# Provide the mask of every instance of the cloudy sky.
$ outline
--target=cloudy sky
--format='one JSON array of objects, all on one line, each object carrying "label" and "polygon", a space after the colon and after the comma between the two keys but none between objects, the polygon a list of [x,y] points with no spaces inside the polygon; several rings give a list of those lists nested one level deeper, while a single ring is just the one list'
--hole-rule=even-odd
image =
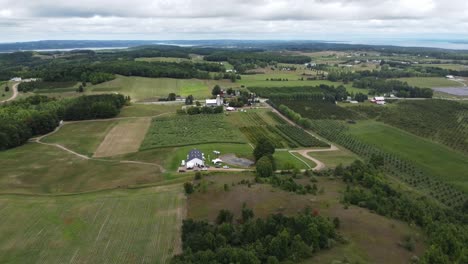
[{"label": "cloudy sky", "polygon": [[281,39],[344,40],[364,38],[400,38],[411,37],[468,39],[468,0],[462,0],[232,0],[128,0],[0,0],[0,42],[22,41],[52,39],[216,39],[224,38],[239,39]]}]

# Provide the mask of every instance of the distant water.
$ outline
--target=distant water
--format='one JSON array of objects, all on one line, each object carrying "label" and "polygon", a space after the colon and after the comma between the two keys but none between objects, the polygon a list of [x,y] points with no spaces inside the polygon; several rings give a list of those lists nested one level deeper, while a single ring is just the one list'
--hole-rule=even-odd
[{"label": "distant water", "polygon": [[402,38],[388,39],[378,39],[359,39],[348,41],[342,41],[332,42],[332,43],[355,44],[378,45],[387,45],[407,47],[417,47],[440,48],[447,49],[464,50],[468,50],[468,40],[442,39],[406,39]]}]

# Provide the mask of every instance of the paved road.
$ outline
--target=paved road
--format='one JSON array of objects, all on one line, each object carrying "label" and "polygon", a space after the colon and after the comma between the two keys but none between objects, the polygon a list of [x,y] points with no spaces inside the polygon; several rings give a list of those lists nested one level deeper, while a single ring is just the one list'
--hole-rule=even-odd
[{"label": "paved road", "polygon": [[13,93],[12,97],[11,97],[8,99],[1,101],[0,102],[1,103],[3,103],[14,100],[18,95],[18,91],[17,86],[18,88],[19,83],[15,83],[12,87]]}]

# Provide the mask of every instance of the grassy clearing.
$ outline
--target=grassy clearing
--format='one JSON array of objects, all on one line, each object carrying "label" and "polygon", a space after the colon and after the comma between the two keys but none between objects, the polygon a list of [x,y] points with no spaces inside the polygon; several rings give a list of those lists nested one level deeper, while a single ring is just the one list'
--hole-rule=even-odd
[{"label": "grassy clearing", "polygon": [[[277,171],[278,170],[287,170],[292,168],[303,169],[308,169],[313,168],[317,165],[315,163],[302,157],[298,154],[295,154],[298,156],[296,156],[292,154],[287,151],[276,151],[273,156],[276,162]],[[308,165],[304,164],[307,163]]]},{"label": "grassy clearing", "polygon": [[72,150],[84,155],[91,156],[93,155],[107,134],[119,121],[97,121],[81,122],[66,124],[61,127],[59,131],[49,136],[45,137],[42,141],[48,143],[54,143],[62,145]]},{"label": "grassy clearing", "polygon": [[463,86],[461,83],[450,80],[445,78],[439,77],[411,77],[409,78],[402,78],[396,79],[401,81],[406,82],[410,85],[419,87],[424,88],[446,87],[459,87]]},{"label": "grassy clearing", "polygon": [[340,150],[334,151],[312,152],[307,153],[307,156],[308,155],[319,160],[325,164],[328,168],[333,168],[340,164],[342,164],[345,166],[350,164],[357,159],[359,159],[359,157],[355,154],[347,150],[341,148]]},{"label": "grassy clearing", "polygon": [[[13,94],[12,84],[7,81],[0,81],[0,101],[6,100],[10,98]],[[5,87],[8,86],[10,88],[9,91],[5,91]]]},{"label": "grassy clearing", "polygon": [[137,118],[135,119],[131,119],[119,121],[107,134],[95,152],[93,157],[106,157],[128,153],[137,152],[144,138],[149,127],[151,122],[151,118]]},{"label": "grassy clearing", "polygon": [[[204,192],[196,192],[188,197],[188,217],[200,220],[214,221],[220,209],[228,209],[234,213],[236,219],[241,217],[241,210],[244,203],[253,210],[256,217],[265,217],[273,213],[282,213],[288,215],[294,215],[299,211],[309,207],[323,215],[331,218],[338,217],[341,223],[339,232],[350,241],[346,245],[337,244],[332,250],[322,252],[303,263],[320,263],[327,264],[343,260],[345,256],[350,262],[391,264],[396,263],[407,263],[413,255],[420,255],[424,248],[423,240],[418,229],[410,226],[402,222],[386,218],[372,213],[365,209],[352,206],[346,210],[340,202],[341,193],[346,187],[342,182],[323,178],[318,178],[317,186],[324,189],[324,193],[317,195],[299,195],[275,189],[269,185],[261,184],[255,184],[250,187],[246,185],[237,185],[241,180],[246,179],[253,181],[253,176],[249,174],[224,174],[205,176],[203,180],[206,186]],[[406,234],[417,238],[415,252],[410,252],[397,245]],[[224,191],[224,183],[231,187],[228,192]],[[307,179],[298,180],[307,184]]]},{"label": "grassy clearing", "polygon": [[172,117],[163,117],[154,119],[144,141],[141,146],[141,150],[158,147],[178,146],[191,145],[205,143],[247,143],[242,134],[233,125],[226,121],[226,117],[221,114],[214,114],[212,115],[196,115],[192,116],[186,115],[180,115]]},{"label": "grassy clearing", "polygon": [[117,92],[122,93],[131,97],[133,101],[140,101],[144,99],[152,98],[167,97],[169,93],[175,93],[178,95],[185,96],[192,95],[197,99],[202,99],[211,96],[211,90],[214,85],[218,84],[222,86],[229,86],[229,82],[223,81],[188,79],[158,78],[135,77],[117,76],[117,78],[111,81],[96,85],[87,87],[86,89],[93,92]]},{"label": "grassy clearing", "polygon": [[175,113],[178,108],[179,110],[182,106],[182,104],[132,104],[132,105],[124,107],[118,117],[149,117],[159,115],[165,113]]},{"label": "grassy clearing", "polygon": [[126,186],[140,184],[156,183],[164,180],[158,167],[154,166],[135,164],[126,164],[113,161],[104,161],[86,160],[52,146],[47,146],[34,143],[30,143],[19,147],[5,151],[0,152],[0,192],[7,193],[68,193],[88,191]]},{"label": "grassy clearing", "polygon": [[402,157],[407,160],[411,160],[428,173],[437,177],[441,180],[451,184],[464,191],[468,191],[468,181],[466,180],[468,176],[468,158],[464,155],[440,144],[430,141],[379,122],[371,121],[363,121],[351,126],[350,127],[350,133],[364,142],[372,144],[390,153],[394,153]]},{"label": "grassy clearing", "polygon": [[180,227],[185,205],[185,200],[180,186],[142,189],[131,191],[115,191],[105,193],[53,198],[49,197],[28,197],[6,196],[0,197],[0,215],[2,222],[0,229],[0,263],[7,263],[168,263],[175,249],[179,245]]}]

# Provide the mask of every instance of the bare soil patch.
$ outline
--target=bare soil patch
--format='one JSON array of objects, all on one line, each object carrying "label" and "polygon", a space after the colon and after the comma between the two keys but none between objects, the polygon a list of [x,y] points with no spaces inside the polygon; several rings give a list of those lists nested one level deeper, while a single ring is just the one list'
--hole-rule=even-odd
[{"label": "bare soil patch", "polygon": [[117,125],[112,128],[106,136],[94,154],[94,157],[106,157],[129,153],[137,152],[144,138],[149,127],[151,122],[151,118],[138,118],[136,119],[132,119],[120,121]]}]

